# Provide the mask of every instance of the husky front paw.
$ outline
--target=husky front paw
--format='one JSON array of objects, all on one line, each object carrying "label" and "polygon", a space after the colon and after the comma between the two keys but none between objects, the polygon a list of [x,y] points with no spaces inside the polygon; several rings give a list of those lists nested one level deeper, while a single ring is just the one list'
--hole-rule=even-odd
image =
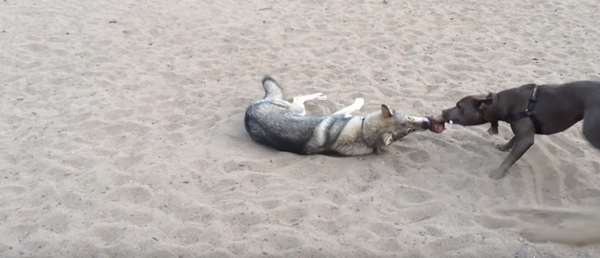
[{"label": "husky front paw", "polygon": [[314,95],[317,95],[315,99],[318,100],[327,100],[327,95],[325,95],[322,93],[318,93]]},{"label": "husky front paw", "polygon": [[356,106],[360,108],[358,109],[362,108],[362,107],[364,104],[365,103],[364,98],[357,98],[353,101],[355,102],[351,105],[356,105]]}]

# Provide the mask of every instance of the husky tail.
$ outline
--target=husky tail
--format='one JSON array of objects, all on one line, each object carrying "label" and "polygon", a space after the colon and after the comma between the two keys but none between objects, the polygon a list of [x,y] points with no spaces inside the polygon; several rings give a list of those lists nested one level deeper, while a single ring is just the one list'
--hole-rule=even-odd
[{"label": "husky tail", "polygon": [[264,76],[262,81],[263,87],[265,91],[265,95],[263,99],[269,100],[282,99],[283,99],[283,91],[282,89],[277,82],[273,78],[268,75],[267,75],[265,76]]}]

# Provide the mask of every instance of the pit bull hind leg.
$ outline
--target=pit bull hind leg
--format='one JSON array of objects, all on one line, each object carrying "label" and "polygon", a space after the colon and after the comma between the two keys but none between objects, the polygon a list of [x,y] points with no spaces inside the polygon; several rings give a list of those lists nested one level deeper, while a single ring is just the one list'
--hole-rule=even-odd
[{"label": "pit bull hind leg", "polygon": [[583,133],[586,139],[596,148],[600,149],[600,104],[599,106],[586,110],[584,114]]}]

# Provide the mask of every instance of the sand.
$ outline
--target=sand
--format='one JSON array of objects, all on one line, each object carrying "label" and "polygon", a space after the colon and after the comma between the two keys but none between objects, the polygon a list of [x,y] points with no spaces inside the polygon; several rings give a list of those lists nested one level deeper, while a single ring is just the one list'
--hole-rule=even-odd
[{"label": "sand", "polygon": [[487,127],[451,127],[442,135],[426,132],[411,134],[384,154],[360,157],[303,156],[275,151],[253,143],[243,129],[243,113],[247,105],[263,95],[259,80],[266,73],[282,82],[289,96],[322,92],[330,99],[308,104],[311,114],[324,114],[351,103],[354,97],[365,97],[364,113],[375,110],[384,102],[401,112],[416,115],[436,114],[465,95],[505,89],[527,83],[554,83],[585,79],[600,79],[600,7],[595,0],[561,1],[482,0],[452,1],[381,1],[337,0],[327,1],[205,0],[201,1],[65,0],[2,0],[0,10],[0,257],[600,257],[599,233],[600,177],[600,152],[589,145],[581,135],[581,123],[558,135],[536,137],[536,143],[503,180],[490,180],[487,175],[507,155],[492,148],[512,135],[504,123],[499,137],[486,135]]}]

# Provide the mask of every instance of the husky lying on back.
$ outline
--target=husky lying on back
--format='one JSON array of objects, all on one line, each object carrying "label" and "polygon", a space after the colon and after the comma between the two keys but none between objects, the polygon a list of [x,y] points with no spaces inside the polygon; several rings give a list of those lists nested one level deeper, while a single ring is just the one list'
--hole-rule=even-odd
[{"label": "husky lying on back", "polygon": [[358,116],[350,116],[352,112],[360,110],[364,104],[364,99],[356,98],[353,104],[338,111],[331,115],[321,116],[306,116],[304,102],[316,99],[327,99],[322,93],[294,97],[291,103],[285,100],[282,89],[275,80],[267,75],[261,80],[266,93],[263,99],[256,102],[247,108],[245,116],[245,127],[251,138],[257,142],[279,150],[303,154],[313,154],[322,153],[340,155],[362,155],[382,151],[384,147],[405,136],[412,132],[429,129],[440,134],[444,130],[443,123],[425,117],[409,116],[396,113],[386,105],[381,105],[381,111],[371,113],[364,117]]}]

